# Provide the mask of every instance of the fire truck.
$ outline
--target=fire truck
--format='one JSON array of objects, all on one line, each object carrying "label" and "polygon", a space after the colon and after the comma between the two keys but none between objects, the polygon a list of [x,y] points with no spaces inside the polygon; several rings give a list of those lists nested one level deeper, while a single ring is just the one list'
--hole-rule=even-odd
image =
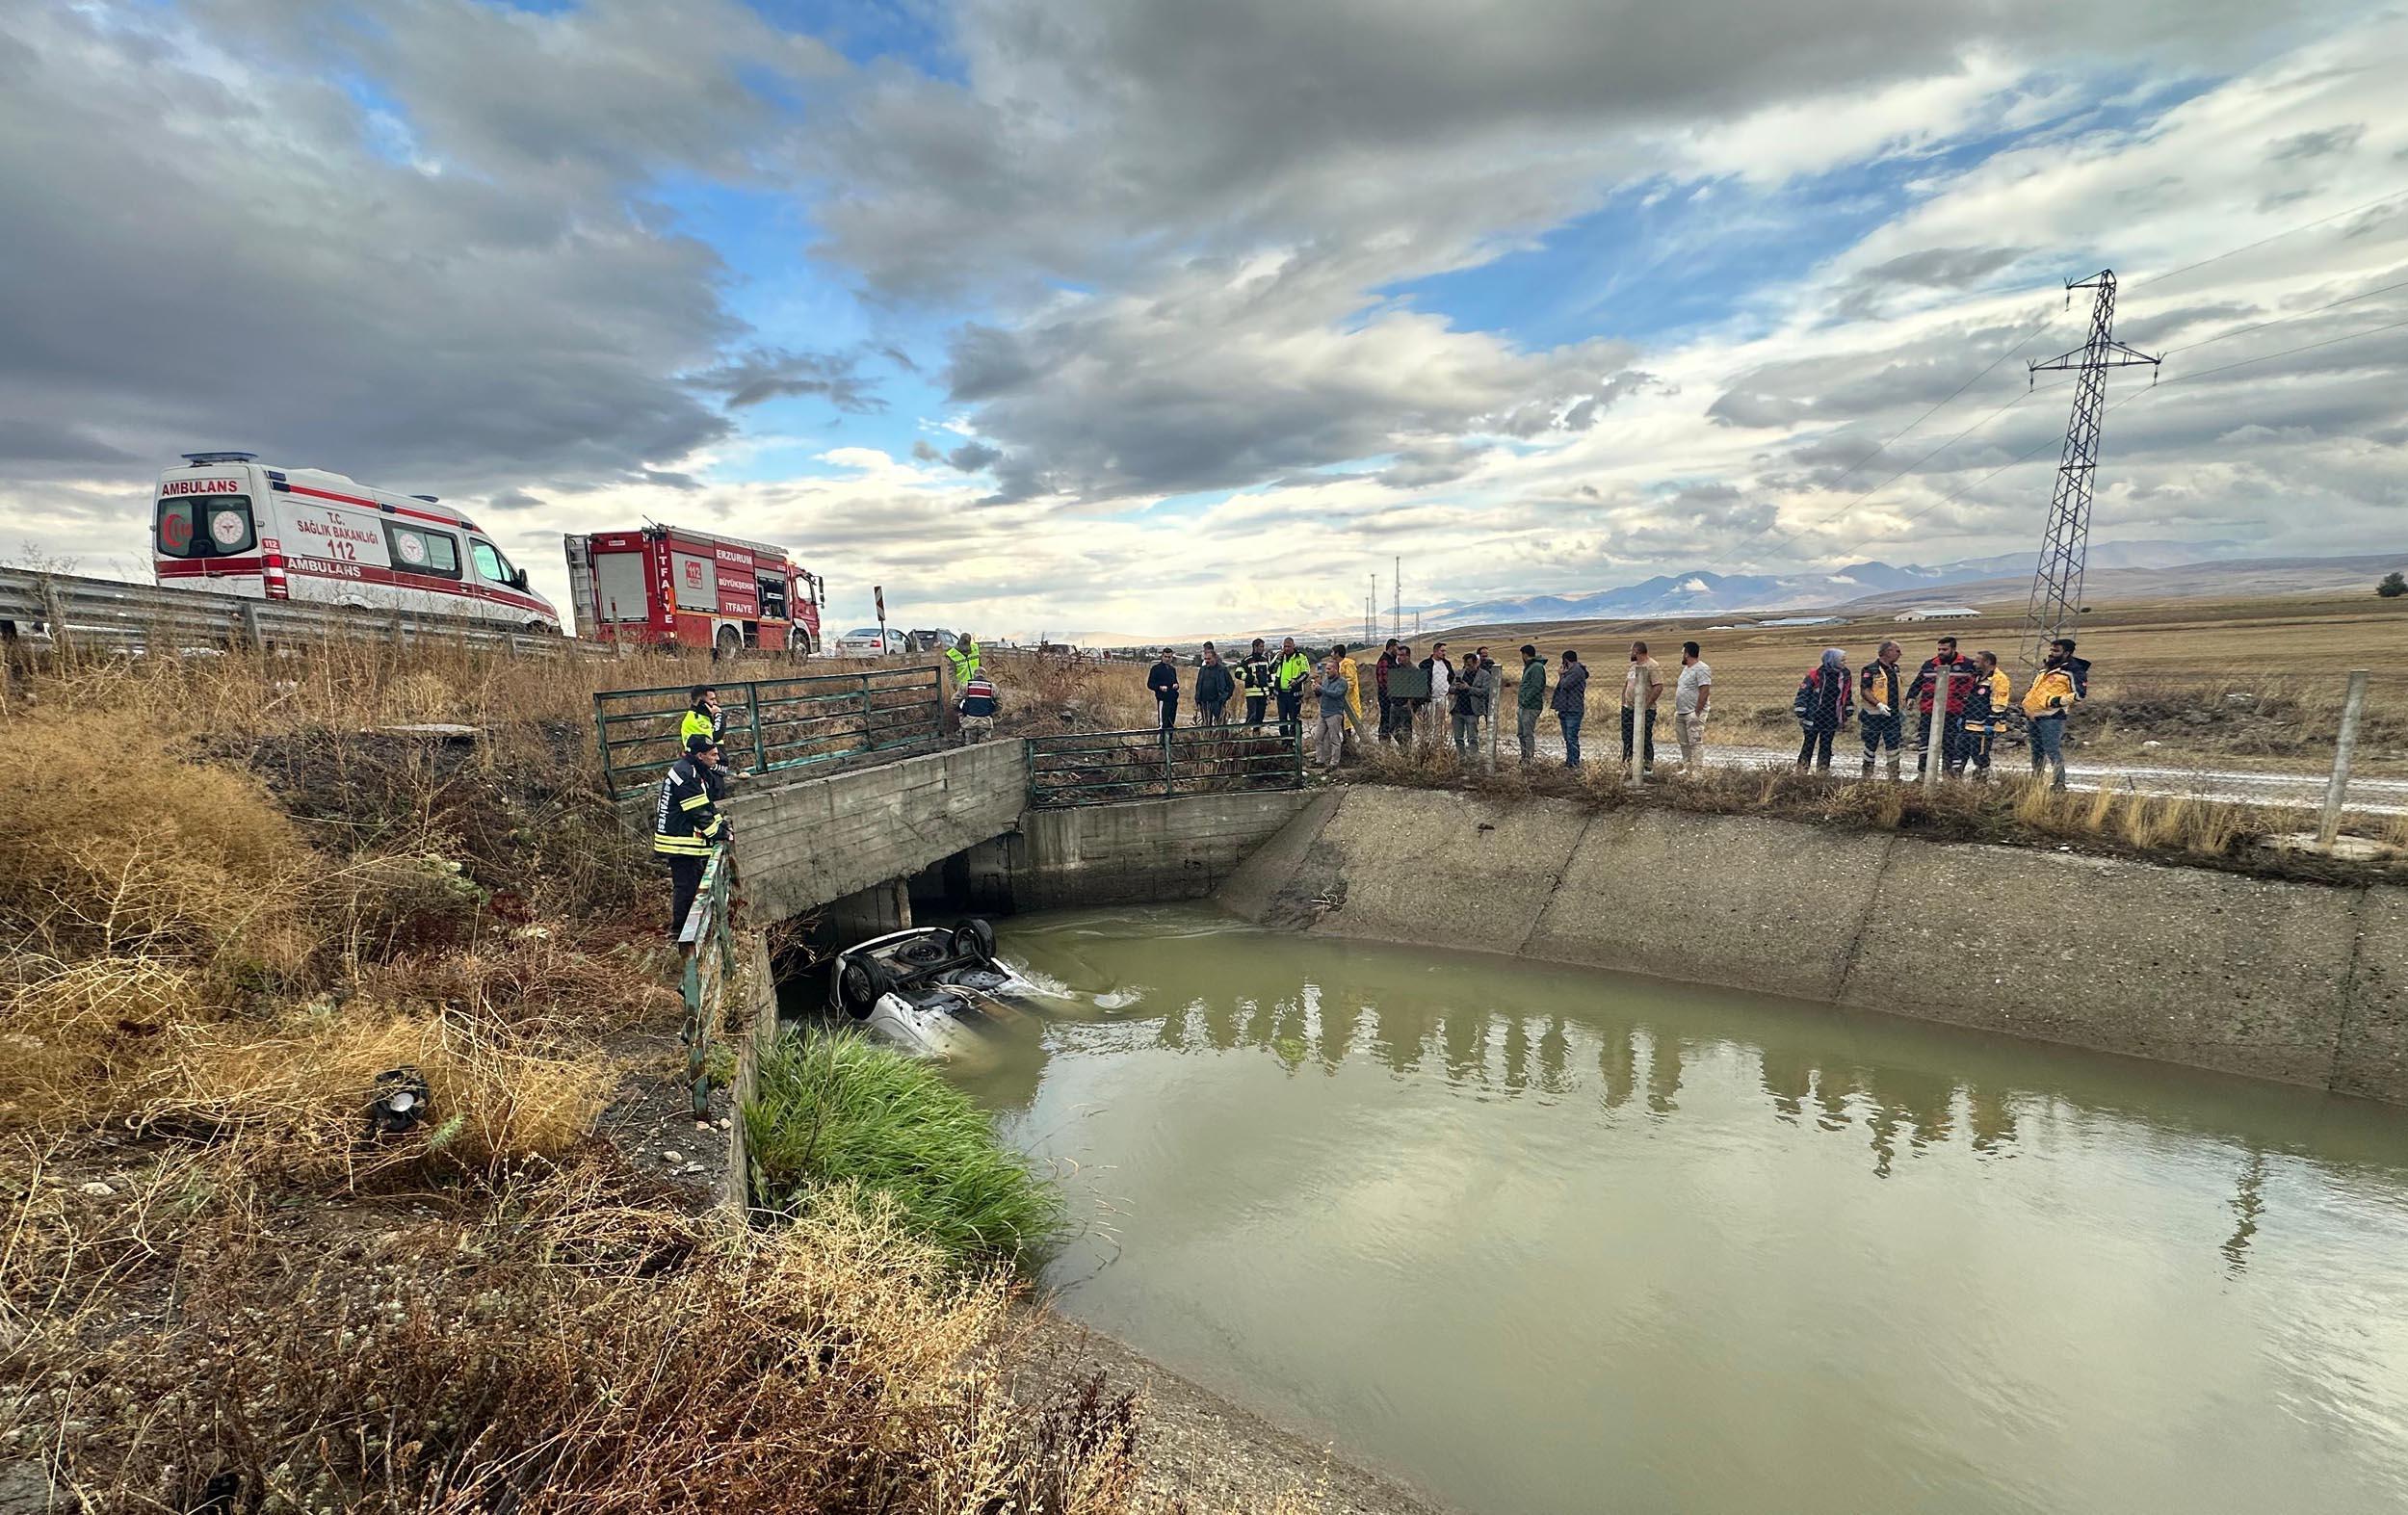
[{"label": "fire truck", "polygon": [[670,526],[652,525],[637,530],[563,536],[577,631],[589,640],[711,649],[716,657],[746,650],[784,651],[799,657],[822,650],[821,614],[824,588],[821,578],[794,564],[781,547]]}]

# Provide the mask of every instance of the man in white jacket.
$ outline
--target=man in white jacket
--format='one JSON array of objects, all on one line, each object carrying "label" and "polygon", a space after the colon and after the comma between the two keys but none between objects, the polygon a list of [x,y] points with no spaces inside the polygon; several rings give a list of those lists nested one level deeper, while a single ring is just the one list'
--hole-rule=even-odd
[{"label": "man in white jacket", "polygon": [[1443,741],[1451,717],[1451,689],[1453,672],[1452,664],[1447,655],[1447,644],[1442,641],[1433,644],[1431,655],[1424,664],[1430,680],[1429,703],[1426,708],[1434,722],[1433,733],[1425,735],[1425,741],[1432,734]]}]

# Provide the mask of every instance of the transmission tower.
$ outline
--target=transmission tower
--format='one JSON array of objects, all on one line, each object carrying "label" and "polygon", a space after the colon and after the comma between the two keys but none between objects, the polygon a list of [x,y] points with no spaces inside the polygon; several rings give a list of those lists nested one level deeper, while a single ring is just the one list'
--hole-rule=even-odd
[{"label": "transmission tower", "polygon": [[2047,528],[2034,575],[2021,650],[2021,662],[2028,676],[2039,667],[2047,644],[2078,617],[2081,609],[2107,371],[2112,368],[2159,364],[2161,357],[2143,353],[2112,338],[2117,281],[2110,269],[2086,279],[2066,283],[2069,309],[2072,290],[2087,288],[2096,290],[2089,335],[2083,346],[2051,359],[2028,363],[2032,383],[2041,371],[2076,371],[2078,377]]}]

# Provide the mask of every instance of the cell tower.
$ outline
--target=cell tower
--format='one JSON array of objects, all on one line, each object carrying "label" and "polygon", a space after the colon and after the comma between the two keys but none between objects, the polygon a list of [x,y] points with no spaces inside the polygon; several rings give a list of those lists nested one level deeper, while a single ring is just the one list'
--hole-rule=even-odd
[{"label": "cell tower", "polygon": [[2162,358],[2139,353],[2111,336],[2118,282],[2110,269],[2089,278],[2066,283],[2068,308],[2073,289],[2096,289],[2089,337],[2083,346],[2056,357],[2028,365],[2033,383],[2041,371],[2075,371],[2079,374],[2047,528],[2032,586],[2020,657],[2027,675],[2039,667],[2047,643],[2077,619],[2081,609],[2107,369],[2159,364]]}]

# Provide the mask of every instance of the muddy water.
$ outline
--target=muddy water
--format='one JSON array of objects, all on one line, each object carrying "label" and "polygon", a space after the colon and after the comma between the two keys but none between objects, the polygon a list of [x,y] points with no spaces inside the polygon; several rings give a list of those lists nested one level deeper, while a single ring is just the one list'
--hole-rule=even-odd
[{"label": "muddy water", "polygon": [[1534,966],[1479,953],[1344,944],[1251,931],[1198,906],[1026,918],[1004,925],[1005,953],[1056,990],[1042,1017],[962,1078],[1019,1145],[1061,1161],[1094,1221],[1051,1272],[1065,1309],[1192,1376],[1470,1511],[1891,1512],[2395,1511],[2408,1508],[2408,1115],[2374,1106],[1751,995]]}]

